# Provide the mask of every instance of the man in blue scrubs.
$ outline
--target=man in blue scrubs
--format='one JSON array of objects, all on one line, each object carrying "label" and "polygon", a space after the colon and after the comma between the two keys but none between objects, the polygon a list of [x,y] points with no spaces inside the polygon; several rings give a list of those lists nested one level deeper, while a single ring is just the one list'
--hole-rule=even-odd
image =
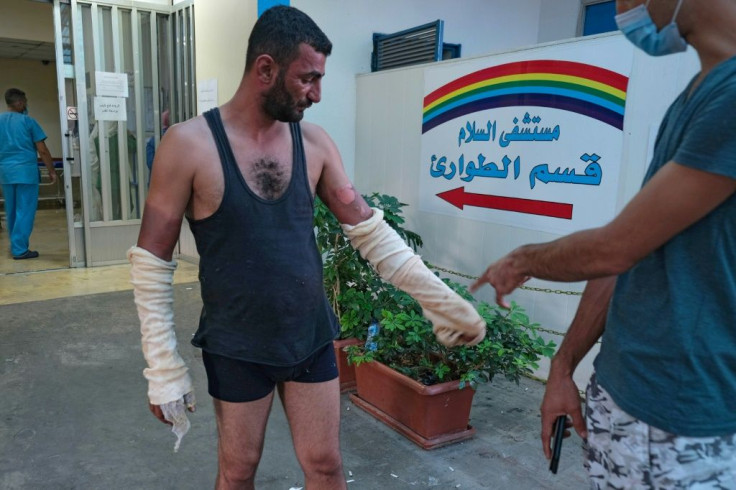
[{"label": "man in blue scrubs", "polygon": [[[614,220],[602,227],[581,231],[551,242],[520,247],[490,266],[473,287],[488,283],[495,288],[497,302],[505,304],[504,297],[530,277],[561,281],[589,280],[577,312],[551,367],[541,412],[543,450],[549,459],[553,422],[558,416],[569,415],[576,431],[587,440],[585,462],[593,488],[736,489],[736,0],[618,0],[616,21],[623,34],[640,49],[654,56],[684,51],[690,44],[700,58],[701,70],[669,108],[660,127],[651,162],[641,190]],[[577,365],[600,337],[601,347],[588,389],[585,416],[581,413],[578,390],[571,377]]]},{"label": "man in blue scrubs", "polygon": [[0,183],[4,195],[7,226],[11,245],[11,254],[15,260],[35,258],[39,256],[38,252],[29,249],[29,240],[33,227],[38,200],[40,178],[37,163],[37,153],[48,170],[51,183],[56,183],[57,178],[51,155],[45,143],[47,137],[38,123],[27,115],[28,107],[25,92],[12,87],[5,92],[5,96],[8,112],[0,114]]}]

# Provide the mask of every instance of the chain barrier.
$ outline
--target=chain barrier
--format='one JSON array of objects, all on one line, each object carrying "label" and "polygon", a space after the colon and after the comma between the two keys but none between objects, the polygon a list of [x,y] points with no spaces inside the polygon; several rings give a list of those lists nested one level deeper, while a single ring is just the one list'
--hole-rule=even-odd
[{"label": "chain barrier", "polygon": [[[520,286],[519,289],[525,289],[528,291],[534,291],[539,293],[562,294],[570,296],[582,296],[583,293],[576,291],[566,291],[561,289],[537,288],[530,286]],[[442,272],[473,281],[479,278],[478,277],[444,268],[427,262],[427,267]],[[556,330],[551,330],[547,328],[537,327],[537,331],[543,332],[561,337],[565,336],[565,332],[559,332]],[[531,374],[524,374],[525,377],[543,384],[547,385],[547,380]],[[578,389],[581,400],[585,400],[585,390]],[[601,344],[600,338],[595,344]]]},{"label": "chain barrier", "polygon": [[[576,296],[582,295],[582,292],[545,288],[541,288],[521,285],[519,288],[525,290],[553,294]],[[427,262],[428,267],[435,270],[474,281],[478,279],[478,277],[462,273],[441,267]],[[562,337],[564,337],[565,333],[540,327],[536,327],[538,331],[547,333]]]},{"label": "chain barrier", "polygon": [[[582,292],[547,288],[541,288],[521,285],[518,289],[553,294],[577,296],[582,295]],[[467,279],[473,280],[477,280],[479,276],[474,276],[458,272],[435,265],[427,262],[427,266],[438,271],[443,272]]]},{"label": "chain barrier", "polygon": [[[532,286],[520,286],[519,289],[554,294],[576,296],[581,296],[583,292],[561,290],[557,289],[530,287]],[[479,277],[461,273],[426,262],[427,266],[432,269],[459,277],[475,281]],[[566,333],[540,327],[535,330],[562,337],[564,337]],[[546,385],[547,380],[536,376],[532,374],[524,374],[525,377],[542,383]],[[581,399],[585,399],[585,390],[578,389]],[[595,343],[600,345],[600,339]]]}]

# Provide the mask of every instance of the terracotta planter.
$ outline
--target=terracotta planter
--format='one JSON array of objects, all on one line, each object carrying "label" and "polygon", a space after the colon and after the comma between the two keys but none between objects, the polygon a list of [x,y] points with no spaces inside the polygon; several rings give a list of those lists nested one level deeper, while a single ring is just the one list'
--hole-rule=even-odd
[{"label": "terracotta planter", "polygon": [[360,340],[353,338],[347,339],[339,339],[333,341],[337,362],[340,384],[340,393],[344,393],[350,391],[354,391],[356,388],[356,381],[355,366],[348,364],[346,352],[342,348],[352,345],[360,344]]},{"label": "terracotta planter", "polygon": [[431,449],[470,438],[474,435],[475,429],[468,425],[474,390],[468,387],[459,390],[459,381],[452,381],[430,386],[426,386],[378,362],[362,363],[356,367],[357,393],[350,397],[355,404],[403,435],[424,449]]}]

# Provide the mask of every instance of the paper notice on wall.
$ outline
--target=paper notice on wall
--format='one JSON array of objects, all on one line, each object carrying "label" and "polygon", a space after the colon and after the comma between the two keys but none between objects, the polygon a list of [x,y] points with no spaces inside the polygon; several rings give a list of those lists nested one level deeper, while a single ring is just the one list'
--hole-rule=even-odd
[{"label": "paper notice on wall", "polygon": [[96,120],[105,121],[127,121],[126,99],[113,97],[94,97],[94,112]]},{"label": "paper notice on wall", "polygon": [[213,108],[218,106],[218,88],[217,79],[210,79],[206,80],[200,80],[197,84],[197,106],[198,114],[201,114]]},{"label": "paper notice on wall", "polygon": [[129,94],[128,87],[128,77],[126,73],[121,73],[103,72],[95,71],[95,85],[96,95],[102,97],[123,97],[127,98]]}]

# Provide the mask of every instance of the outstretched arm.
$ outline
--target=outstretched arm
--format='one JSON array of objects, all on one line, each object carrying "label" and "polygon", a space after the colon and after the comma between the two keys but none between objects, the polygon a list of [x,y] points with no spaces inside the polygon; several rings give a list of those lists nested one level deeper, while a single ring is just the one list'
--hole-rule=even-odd
[{"label": "outstretched arm", "polygon": [[702,218],[731,196],[736,190],[736,179],[684,166],[674,162],[670,162],[660,169],[615,219],[603,227],[581,231],[548,243],[521,246],[490,266],[471,287],[471,291],[475,291],[486,282],[496,289],[496,300],[499,305],[506,305],[504,297],[518,287],[529,277],[560,281],[578,281],[620,274],[630,268],[644,257]]},{"label": "outstretched arm", "polygon": [[575,316],[556,355],[552,360],[541,409],[541,436],[544,455],[549,460],[551,456],[550,442],[556,418],[561,415],[568,415],[572,417],[573,426],[582,439],[587,437],[584,418],[581,411],[579,393],[572,376],[578,364],[604,332],[606,318],[616,279],[615,275],[588,281]]},{"label": "outstretched arm", "polygon": [[383,212],[378,209],[371,209],[349,181],[334,143],[324,134],[323,139],[324,163],[317,189],[318,195],[337,218],[352,245],[375,269],[381,278],[407,293],[420,303],[424,315],[433,325],[433,330],[439,342],[449,346],[466,344],[475,345],[484,338],[486,331],[485,322],[470,303],[463,299],[428,269],[421,259],[383,219]]}]

